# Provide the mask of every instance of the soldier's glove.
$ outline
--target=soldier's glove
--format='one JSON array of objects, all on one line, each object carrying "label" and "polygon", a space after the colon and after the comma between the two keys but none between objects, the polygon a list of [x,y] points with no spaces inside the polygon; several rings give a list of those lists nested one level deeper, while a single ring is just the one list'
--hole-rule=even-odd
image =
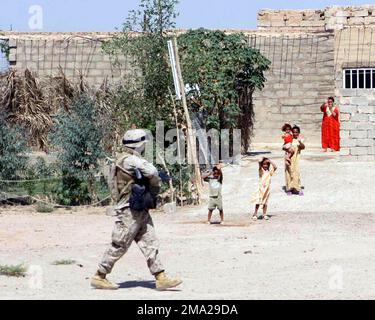
[{"label": "soldier's glove", "polygon": [[171,176],[169,175],[168,174],[166,171],[160,171],[159,174],[159,176],[162,182],[165,183],[169,183],[170,179],[171,181]]},{"label": "soldier's glove", "polygon": [[135,169],[134,171],[136,179],[138,180],[142,180],[143,178],[143,176],[140,170],[139,169]]}]

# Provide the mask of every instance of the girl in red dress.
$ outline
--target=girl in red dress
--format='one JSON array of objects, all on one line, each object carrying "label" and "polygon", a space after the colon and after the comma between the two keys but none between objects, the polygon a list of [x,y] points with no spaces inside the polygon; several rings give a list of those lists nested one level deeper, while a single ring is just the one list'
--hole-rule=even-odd
[{"label": "girl in red dress", "polygon": [[323,117],[322,126],[322,147],[325,153],[329,147],[333,151],[340,151],[340,129],[339,110],[338,106],[334,104],[334,97],[329,97],[325,103],[321,105],[320,109],[324,113]]},{"label": "girl in red dress", "polygon": [[284,144],[282,149],[285,151],[285,163],[287,166],[291,164],[291,158],[292,158],[294,154],[294,150],[292,146],[293,138],[292,131],[292,127],[290,124],[286,123],[285,123],[282,128],[282,133],[283,131],[282,138],[284,140]]}]

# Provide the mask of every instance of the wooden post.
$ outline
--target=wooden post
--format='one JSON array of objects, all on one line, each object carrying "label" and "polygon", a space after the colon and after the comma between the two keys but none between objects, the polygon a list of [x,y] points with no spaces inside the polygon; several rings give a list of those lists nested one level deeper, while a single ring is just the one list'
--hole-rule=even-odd
[{"label": "wooden post", "polygon": [[181,91],[182,103],[185,115],[187,126],[187,131],[188,153],[188,162],[194,164],[195,177],[195,181],[197,189],[198,197],[198,201],[200,204],[201,194],[202,182],[197,154],[196,149],[196,139],[193,131],[190,117],[187,105],[186,97],[185,92],[185,86],[182,75],[179,56],[178,50],[177,39],[175,36],[173,39],[173,47],[175,55],[178,80],[180,85]]},{"label": "wooden post", "polygon": [[171,101],[173,106],[173,111],[175,119],[176,130],[177,134],[177,146],[178,150],[177,151],[178,157],[178,161],[180,168],[179,167],[180,191],[180,204],[182,208],[183,206],[183,198],[182,200],[183,194],[183,184],[182,177],[181,160],[180,141],[179,131],[178,126],[178,120],[176,106],[175,102],[171,89],[168,87],[169,92]]},{"label": "wooden post", "polygon": [[[161,162],[162,162],[162,166],[163,166],[168,176],[170,177],[170,171],[169,171],[164,159],[161,155],[157,153]],[[172,179],[169,180],[169,184],[172,200],[171,202],[174,202],[175,198],[175,194],[173,184]]]}]

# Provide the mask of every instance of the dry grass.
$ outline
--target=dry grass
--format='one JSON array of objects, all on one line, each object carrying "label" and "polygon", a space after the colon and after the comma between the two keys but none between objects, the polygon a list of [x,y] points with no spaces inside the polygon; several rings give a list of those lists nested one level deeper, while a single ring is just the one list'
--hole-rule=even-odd
[{"label": "dry grass", "polygon": [[41,80],[37,79],[31,71],[27,69],[21,74],[13,69],[7,73],[0,76],[0,112],[7,115],[7,121],[15,126],[25,128],[29,139],[28,143],[32,146],[36,146],[42,150],[47,150],[47,137],[53,126],[53,116],[63,109],[68,113],[74,98],[84,93],[94,98],[99,107],[99,112],[105,119],[109,119],[113,110],[113,92],[109,87],[106,78],[99,89],[89,88],[82,73],[76,84],[69,81],[60,67],[58,75],[52,77],[42,78]]},{"label": "dry grass", "polygon": [[2,92],[1,109],[6,112],[8,121],[13,124],[22,126],[27,130],[29,135],[33,140],[32,142],[36,144],[41,148],[47,147],[47,135],[53,123],[51,116],[51,106],[46,101],[40,85],[36,79],[27,68],[22,76],[17,74],[15,70],[11,70],[7,75],[5,79],[5,83]]},{"label": "dry grass", "polygon": [[45,102],[52,107],[52,112],[55,113],[61,108],[63,108],[67,111],[69,111],[69,107],[76,93],[76,89],[72,83],[67,79],[64,73],[60,67],[59,72],[57,76],[49,78],[43,81],[43,86],[45,94]]},{"label": "dry grass", "polygon": [[76,261],[71,259],[63,259],[61,260],[54,260],[56,261],[52,262],[52,265],[71,265],[76,263]]},{"label": "dry grass", "polygon": [[36,211],[40,213],[50,213],[54,211],[54,207],[51,205],[46,203],[38,202],[36,205]]},{"label": "dry grass", "polygon": [[0,275],[11,276],[18,277],[25,276],[27,269],[24,265],[20,264],[18,265],[0,265]]}]

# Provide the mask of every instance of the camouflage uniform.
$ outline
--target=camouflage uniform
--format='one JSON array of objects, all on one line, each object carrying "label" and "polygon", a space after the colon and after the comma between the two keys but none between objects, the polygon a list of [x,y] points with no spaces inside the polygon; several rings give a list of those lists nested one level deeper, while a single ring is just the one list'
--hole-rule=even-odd
[{"label": "camouflage uniform", "polygon": [[137,169],[150,181],[150,187],[158,190],[160,185],[160,181],[157,169],[150,163],[145,160],[136,152],[129,148],[125,148],[125,152],[121,158],[117,161],[112,173],[112,186],[111,184],[112,197],[117,204],[115,208],[117,219],[112,234],[112,241],[110,246],[106,251],[99,266],[98,271],[103,274],[110,273],[114,265],[127,251],[134,239],[138,245],[145,257],[151,274],[155,275],[164,271],[164,269],[159,259],[158,243],[155,234],[152,218],[147,210],[137,211],[129,208],[129,199],[131,190],[131,186],[134,181],[132,176],[135,176],[134,170]]}]

